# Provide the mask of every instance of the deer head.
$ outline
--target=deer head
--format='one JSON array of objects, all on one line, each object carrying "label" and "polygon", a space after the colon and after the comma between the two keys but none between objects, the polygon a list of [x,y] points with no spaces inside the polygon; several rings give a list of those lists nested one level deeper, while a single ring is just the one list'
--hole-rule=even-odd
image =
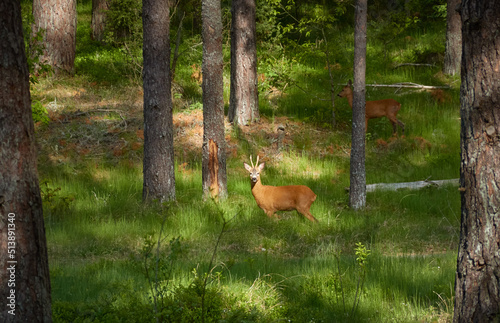
[{"label": "deer head", "polygon": [[258,182],[260,178],[260,173],[264,167],[266,163],[260,163],[262,164],[258,165],[259,161],[259,156],[257,156],[256,162],[254,167],[252,156],[250,156],[250,158],[251,166],[245,163],[244,164],[245,169],[250,173],[250,178],[253,184]]}]

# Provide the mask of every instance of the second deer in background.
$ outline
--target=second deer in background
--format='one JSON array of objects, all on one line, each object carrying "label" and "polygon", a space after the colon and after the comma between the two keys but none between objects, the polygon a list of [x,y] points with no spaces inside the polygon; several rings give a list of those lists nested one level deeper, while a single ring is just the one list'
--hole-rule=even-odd
[{"label": "second deer in background", "polygon": [[276,211],[288,211],[295,210],[303,215],[312,222],[317,222],[317,220],[310,212],[310,208],[312,204],[316,199],[316,195],[309,187],[302,185],[272,186],[262,185],[260,178],[260,173],[263,169],[265,165],[264,163],[258,164],[259,160],[259,156],[257,156],[255,167],[252,160],[252,156],[250,156],[251,166],[244,162],[245,169],[250,173],[251,185],[251,191],[259,207],[266,213],[268,217],[273,217]]},{"label": "second deer in background", "polygon": [[[397,118],[397,114],[401,107],[401,104],[395,100],[391,99],[382,99],[384,100],[370,101],[366,101],[365,110],[365,133],[367,130],[368,124],[368,120],[371,119],[383,117],[387,117],[392,124],[393,128],[393,135],[397,135],[397,126],[399,125],[402,130],[402,135],[404,135],[405,124],[398,119]],[[352,109],[353,99],[352,81],[350,79],[348,83],[342,90],[338,95],[338,96],[343,98],[347,98],[349,104]]]}]

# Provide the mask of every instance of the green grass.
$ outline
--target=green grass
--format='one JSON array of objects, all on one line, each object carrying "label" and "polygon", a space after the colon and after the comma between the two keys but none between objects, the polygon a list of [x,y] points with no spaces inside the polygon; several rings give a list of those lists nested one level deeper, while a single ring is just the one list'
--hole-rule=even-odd
[{"label": "green grass", "polygon": [[[360,320],[405,322],[449,313],[450,308],[443,308],[443,300],[449,302],[454,275],[459,222],[459,200],[456,188],[428,189],[413,191],[369,193],[367,199],[368,209],[360,213],[346,208],[346,197],[343,186],[339,188],[328,180],[336,169],[324,161],[325,175],[309,182],[306,175],[299,176],[285,164],[280,168],[271,168],[262,175],[267,182],[281,171],[280,179],[285,183],[293,180],[308,183],[319,196],[311,210],[321,223],[314,226],[295,212],[285,212],[279,221],[268,219],[256,205],[250,194],[246,175],[241,171],[239,176],[229,181],[230,198],[218,207],[211,202],[193,202],[200,199],[199,181],[185,180],[182,174],[177,173],[178,187],[182,187],[177,202],[162,210],[156,207],[144,207],[141,203],[141,178],[139,170],[122,166],[110,167],[103,166],[101,172],[110,174],[97,180],[84,171],[76,175],[63,172],[50,175],[52,187],[61,187],[60,196],[75,195],[68,207],[46,212],[46,225],[55,307],[74,305],[79,317],[89,310],[110,306],[108,298],[113,297],[114,302],[126,302],[131,293],[147,306],[149,289],[140,260],[145,237],[157,238],[164,218],[163,234],[167,241],[180,235],[183,251],[175,266],[173,278],[176,284],[188,285],[193,278],[191,272],[194,267],[202,273],[210,269],[208,264],[222,226],[221,214],[229,222],[218,247],[214,271],[220,273],[213,282],[222,292],[237,301],[230,310],[258,313],[259,321],[271,321],[282,317],[302,322],[314,317],[316,321],[328,322],[331,317],[341,320],[351,311],[357,280],[353,249],[356,242],[363,242],[373,253],[368,259],[368,273],[355,318]],[[322,163],[313,162],[310,168],[321,169]],[[299,164],[297,168],[300,174],[306,167]],[[192,177],[201,178],[199,169]]]},{"label": "green grass", "polygon": [[[161,295],[158,315],[165,321],[200,321],[203,295],[206,321],[255,322],[291,321],[296,322],[413,322],[450,321],[460,222],[460,197],[456,187],[428,188],[420,190],[378,191],[367,195],[367,209],[356,212],[348,207],[351,110],[344,99],[335,98],[336,128],[331,127],[331,109],[329,80],[323,53],[291,49],[282,58],[260,61],[259,72],[266,73],[268,84],[280,85],[283,95],[271,100],[260,94],[261,122],[243,130],[225,129],[229,141],[227,165],[229,198],[219,204],[201,199],[201,147],[196,146],[196,132],[187,141],[179,136],[201,128],[201,88],[190,80],[192,62],[201,63],[201,47],[191,47],[200,41],[199,36],[188,36],[180,50],[192,49],[179,58],[173,94],[175,117],[183,120],[176,127],[176,201],[162,206],[142,204],[142,111],[140,77],[130,56],[118,48],[100,45],[90,40],[90,2],[79,3],[76,76],[57,79],[43,78],[32,89],[32,97],[51,109],[52,119],[48,126],[37,125],[37,138],[40,149],[39,166],[51,276],[54,318],[56,322],[154,322],[153,295]],[[398,116],[406,125],[406,137],[393,138],[391,124],[385,119],[369,120],[366,151],[367,184],[458,178],[460,164],[459,93],[456,80],[439,75],[440,67],[394,67],[394,63],[415,62],[433,51],[440,53],[441,27],[433,27],[424,32],[410,32],[384,47],[376,37],[369,37],[367,83],[413,82],[429,85],[454,84],[441,103],[429,92],[406,89],[367,88],[367,100],[394,98],[403,104]],[[261,181],[268,185],[306,184],[319,196],[310,210],[320,223],[313,224],[296,212],[280,212],[281,220],[269,219],[257,206],[251,194],[248,175],[242,166],[250,154],[267,158]],[[337,90],[352,77],[352,29],[337,27],[328,43],[339,45],[331,49]],[[359,242],[369,249],[364,285],[356,299],[356,290],[361,276],[354,249]],[[281,152],[275,149],[274,126],[284,124],[287,133]],[[225,71],[225,103],[228,99],[229,64]],[[152,280],[163,294],[155,294],[146,275],[146,267]],[[179,249],[173,249],[171,240],[179,237]],[[354,300],[360,301],[353,312]]]}]

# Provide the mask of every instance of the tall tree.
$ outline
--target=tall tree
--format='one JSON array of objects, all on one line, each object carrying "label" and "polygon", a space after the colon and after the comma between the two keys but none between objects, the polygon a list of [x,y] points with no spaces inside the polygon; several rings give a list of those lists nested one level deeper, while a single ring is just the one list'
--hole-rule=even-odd
[{"label": "tall tree", "polygon": [[231,48],[231,71],[230,98],[228,116],[229,121],[239,125],[246,125],[251,122],[259,119],[257,72],[256,33],[256,4],[255,0],[232,0]]},{"label": "tall tree", "polygon": [[3,306],[0,310],[0,322],[51,322],[51,303],[49,270],[42,205],[37,172],[37,157],[34,139],[34,128],[32,118],[28,68],[23,39],[20,2],[16,0],[0,1],[0,251],[0,302]]},{"label": "tall tree", "polygon": [[446,42],[446,46],[443,73],[450,75],[454,75],[460,72],[462,48],[462,40],[461,19],[460,14],[458,11],[462,0],[447,0],[447,21]]},{"label": "tall tree", "polygon": [[202,68],[203,78],[202,82],[204,130],[202,152],[202,184],[204,197],[212,197],[227,198],[227,190],[226,159],[225,151],[226,145],[224,131],[223,74],[222,33],[221,6],[220,0],[202,0],[202,27],[203,55]]},{"label": "tall tree", "polygon": [[461,228],[455,285],[455,295],[454,322],[499,322],[500,316],[500,137],[500,0],[463,0],[461,12],[463,36],[463,46],[461,76],[461,200]]},{"label": "tall tree", "polygon": [[56,74],[63,71],[72,74],[74,73],[74,65],[76,49],[76,35],[77,21],[76,0],[33,0],[34,33],[43,30],[44,39],[43,43],[44,47],[44,53],[41,61],[51,66]]},{"label": "tall tree", "polygon": [[367,19],[367,0],[356,0],[355,11],[355,37],[354,60],[354,74],[353,103],[352,108],[353,112],[352,141],[350,171],[350,206],[355,209],[359,209],[364,208],[366,201],[366,184],[365,161],[365,82],[366,60],[366,41]]},{"label": "tall tree", "polygon": [[102,42],[104,38],[106,23],[106,12],[109,8],[109,0],[92,0],[92,14],[91,23],[92,35],[92,39]]},{"label": "tall tree", "polygon": [[169,19],[169,2],[161,0],[143,0],[143,28],[144,32],[143,49],[143,59],[144,63],[143,72],[144,104],[144,148],[143,171],[143,201],[157,200],[161,202],[175,199],[175,182],[173,136],[173,117],[171,93],[170,66]]}]

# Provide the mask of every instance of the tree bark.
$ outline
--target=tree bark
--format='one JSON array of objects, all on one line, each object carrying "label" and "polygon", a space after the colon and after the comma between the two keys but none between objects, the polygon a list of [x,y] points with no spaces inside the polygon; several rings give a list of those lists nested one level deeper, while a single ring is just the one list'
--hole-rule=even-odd
[{"label": "tree bark", "polygon": [[168,1],[158,0],[143,0],[143,28],[144,32],[143,51],[144,68],[143,77],[144,99],[144,149],[143,172],[143,201],[157,200],[161,202],[175,199],[175,180],[173,134],[173,115],[171,93],[170,66],[169,22],[169,8]]},{"label": "tree bark", "polygon": [[203,78],[202,82],[204,130],[202,153],[202,181],[204,197],[221,198],[227,198],[227,192],[226,157],[225,153],[226,145],[224,131],[223,75],[222,34],[221,7],[220,0],[202,0],[202,23],[203,57],[202,66]]},{"label": "tree bark", "polygon": [[461,76],[461,184],[461,228],[455,285],[455,295],[454,322],[500,322],[500,316],[500,140],[500,39],[499,35],[500,21],[500,2],[496,0],[463,0],[461,13],[463,35],[463,46]]},{"label": "tree bark", "polygon": [[458,11],[462,0],[447,0],[447,21],[446,46],[444,64],[444,73],[450,75],[454,75],[460,72],[462,49],[462,41],[461,18]]},{"label": "tree bark", "polygon": [[259,119],[257,69],[256,38],[256,5],[255,0],[232,0],[232,7],[231,44],[231,74],[230,97],[228,116],[229,121],[237,125],[246,125]]},{"label": "tree bark", "polygon": [[39,187],[36,161],[37,157],[34,139],[34,128],[32,119],[28,69],[22,32],[21,11],[19,0],[7,0],[0,3],[0,187],[0,322],[51,322],[51,293],[46,241],[41,197]]},{"label": "tree bark", "polygon": [[352,142],[350,170],[350,206],[354,209],[361,209],[365,207],[366,201],[366,184],[365,161],[365,82],[366,60],[366,39],[367,17],[367,0],[357,0],[355,10],[355,33],[354,66],[353,111]]},{"label": "tree bark", "polygon": [[92,17],[91,21],[92,33],[92,39],[100,42],[104,41],[105,30],[106,24],[106,12],[109,8],[108,0],[92,0]]},{"label": "tree bark", "polygon": [[73,74],[76,48],[76,35],[77,21],[76,0],[33,0],[34,34],[43,29],[44,37],[44,53],[41,59],[42,62],[51,66],[56,74],[63,72]]}]

